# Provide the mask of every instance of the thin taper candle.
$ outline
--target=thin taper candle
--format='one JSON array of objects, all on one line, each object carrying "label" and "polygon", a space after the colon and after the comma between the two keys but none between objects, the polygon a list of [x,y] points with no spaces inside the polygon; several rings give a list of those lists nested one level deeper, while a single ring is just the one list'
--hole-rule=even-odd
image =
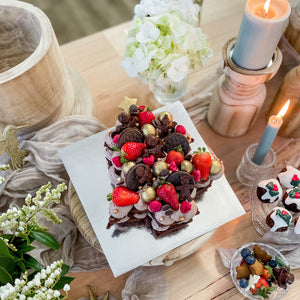
[{"label": "thin taper candle", "polygon": [[257,165],[261,165],[274,140],[280,128],[283,123],[282,117],[284,116],[287,111],[289,106],[290,100],[288,100],[277,115],[276,116],[274,115],[269,118],[267,127],[266,128],[261,139],[253,157],[252,161]]},{"label": "thin taper candle", "polygon": [[276,116],[271,116],[269,119],[268,124],[266,128],[259,144],[254,155],[252,160],[255,164],[260,165],[261,165],[274,140],[283,122],[281,118],[277,118]]}]

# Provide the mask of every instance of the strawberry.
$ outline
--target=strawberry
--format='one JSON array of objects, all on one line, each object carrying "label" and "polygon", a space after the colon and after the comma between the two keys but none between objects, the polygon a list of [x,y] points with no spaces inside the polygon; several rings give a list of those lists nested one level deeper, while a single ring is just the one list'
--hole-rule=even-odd
[{"label": "strawberry", "polygon": [[195,154],[192,159],[194,164],[199,171],[200,169],[201,175],[202,182],[208,180],[210,172],[212,161],[210,153],[207,152],[205,148],[198,148],[198,151],[195,152]]},{"label": "strawberry", "polygon": [[254,286],[255,286],[254,290],[253,288],[250,288],[250,291],[253,293],[251,294],[258,293],[262,288],[263,287],[268,288],[269,286],[268,282],[263,277],[262,276]]},{"label": "strawberry", "polygon": [[172,209],[177,211],[179,208],[179,204],[175,187],[173,186],[175,185],[164,183],[166,184],[164,184],[156,189],[156,192],[159,197],[168,204],[169,204]]},{"label": "strawberry", "polygon": [[142,126],[146,124],[151,124],[154,119],[155,121],[155,116],[151,111],[147,110],[148,111],[143,111],[138,114],[139,125]]},{"label": "strawberry", "polygon": [[167,154],[166,161],[166,162],[170,164],[170,163],[174,161],[177,167],[184,159],[184,157],[182,153],[174,150],[172,150]]},{"label": "strawberry", "polygon": [[131,142],[127,142],[122,146],[121,151],[123,158],[127,160],[134,160],[141,156],[143,152],[143,149],[147,147],[148,146],[144,143]]},{"label": "strawberry", "polygon": [[267,280],[271,277],[271,273],[265,268],[263,270],[263,276],[262,277]]},{"label": "strawberry", "polygon": [[139,200],[139,194],[130,190],[127,188],[123,186],[119,186],[114,189],[112,193],[112,199],[113,203],[117,206],[124,206],[136,204]]}]

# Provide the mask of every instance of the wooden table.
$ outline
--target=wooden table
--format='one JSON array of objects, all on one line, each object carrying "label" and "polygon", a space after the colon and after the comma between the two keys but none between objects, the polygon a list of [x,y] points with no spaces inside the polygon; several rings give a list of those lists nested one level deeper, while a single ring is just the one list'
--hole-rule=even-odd
[{"label": "wooden table", "polygon": [[[248,212],[243,216],[219,228],[209,241],[199,250],[192,255],[175,263],[171,266],[163,268],[169,287],[169,299],[175,300],[180,299],[243,299],[232,283],[229,272],[223,265],[215,249],[219,247],[228,247],[235,248],[259,238],[259,235],[252,226],[248,197],[249,191],[237,181],[235,171],[244,152],[248,145],[259,140],[266,122],[264,116],[268,107],[264,107],[255,125],[246,135],[236,138],[229,138],[223,137],[212,131],[204,121],[198,128],[199,132],[206,142],[224,162],[227,178],[233,189]],[[63,53],[67,63],[80,73],[85,80],[94,98],[95,116],[107,126],[112,126],[119,112],[116,108],[125,95],[138,98],[139,102],[154,108],[159,106],[147,86],[143,85],[139,80],[129,78],[120,66],[123,56],[125,41],[125,30],[130,24],[126,23],[95,34],[62,46]],[[246,0],[206,0],[203,7],[201,28],[207,35],[214,53],[207,67],[191,75],[189,83],[190,88],[207,75],[216,71],[220,61],[222,47],[227,40],[237,35],[242,17]],[[119,297],[129,273],[115,279],[109,269],[94,272],[82,273],[76,273],[72,286],[69,299],[76,299],[81,296],[88,296],[86,285],[91,284],[95,286],[98,294],[102,294],[109,290],[114,297]],[[296,299],[300,289],[300,269],[294,271],[296,279],[285,299]],[[299,150],[293,148],[293,144],[286,139],[277,137],[273,145],[274,150],[280,149],[284,144],[288,144],[292,154]],[[280,161],[284,163],[289,157],[280,157]]]}]

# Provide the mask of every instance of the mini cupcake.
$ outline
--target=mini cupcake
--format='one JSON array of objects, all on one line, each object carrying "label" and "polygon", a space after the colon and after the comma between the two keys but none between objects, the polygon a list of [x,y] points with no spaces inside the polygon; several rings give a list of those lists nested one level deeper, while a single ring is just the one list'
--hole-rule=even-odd
[{"label": "mini cupcake", "polygon": [[300,182],[300,171],[297,169],[291,166],[286,166],[278,175],[278,179],[282,186],[283,185],[285,188],[290,189],[299,186]]},{"label": "mini cupcake", "polygon": [[278,200],[281,200],[283,192],[280,183],[275,179],[266,179],[268,180],[263,180],[258,183],[257,192],[257,196],[260,201],[267,203],[272,203]]},{"label": "mini cupcake", "polygon": [[286,209],[293,212],[300,212],[300,187],[295,187],[295,188],[287,190],[283,197],[283,203]]},{"label": "mini cupcake", "polygon": [[266,218],[266,224],[270,227],[270,231],[275,232],[282,232],[287,230],[290,224],[292,217],[292,216],[288,211],[281,207],[275,207],[271,212]]}]

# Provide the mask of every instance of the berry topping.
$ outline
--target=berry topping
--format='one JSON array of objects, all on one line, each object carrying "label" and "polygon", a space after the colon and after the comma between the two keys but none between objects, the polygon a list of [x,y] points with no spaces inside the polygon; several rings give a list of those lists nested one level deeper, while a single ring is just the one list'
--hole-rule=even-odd
[{"label": "berry topping", "polygon": [[138,108],[139,111],[143,111],[145,108],[145,106],[144,105],[140,105]]},{"label": "berry topping", "polygon": [[269,261],[269,265],[271,268],[275,268],[277,265],[276,261],[272,259]]},{"label": "berry topping", "polygon": [[245,262],[249,265],[250,265],[254,264],[256,260],[254,256],[250,255],[249,255],[245,258]]},{"label": "berry topping", "polygon": [[113,139],[113,143],[118,144],[118,140],[120,135],[118,134],[116,134]]},{"label": "berry topping", "polygon": [[155,121],[155,115],[150,111],[143,111],[138,114],[139,125],[142,126],[146,124],[151,124],[154,119]]},{"label": "berry topping", "polygon": [[276,191],[278,191],[278,187],[275,183],[273,186],[273,190]]},{"label": "berry topping", "polygon": [[154,160],[155,160],[153,155],[148,156],[150,157],[143,158],[143,163],[150,166],[154,164]]},{"label": "berry topping", "polygon": [[119,168],[122,167],[121,158],[120,156],[117,156],[112,158],[112,162],[115,166]]},{"label": "berry topping", "polygon": [[201,179],[201,171],[197,169],[198,170],[194,170],[192,174],[194,178],[194,181],[197,182]]},{"label": "berry topping", "polygon": [[244,258],[245,258],[250,255],[251,255],[251,250],[247,248],[243,248],[241,252],[241,256]]},{"label": "berry topping", "polygon": [[172,161],[169,166],[169,169],[173,172],[175,172],[177,169],[176,163],[173,161]]},{"label": "berry topping", "polygon": [[179,208],[179,204],[175,187],[171,184],[163,184],[161,187],[157,188],[156,192],[159,197],[168,204],[169,204],[172,209],[177,211]]},{"label": "berry topping", "polygon": [[144,143],[130,142],[128,142],[124,144],[121,149],[121,152],[124,153],[123,156],[126,160],[134,160],[141,156],[143,152],[143,150],[146,146],[146,144]]},{"label": "berry topping", "polygon": [[113,203],[117,206],[125,206],[134,204],[138,202],[140,197],[138,193],[134,192],[123,186],[119,186],[114,189],[112,193],[112,199]]},{"label": "berry topping", "polygon": [[180,165],[181,163],[184,159],[184,157],[182,153],[178,151],[173,150],[168,153],[166,158],[166,162],[170,164],[171,162],[175,162],[176,166]]},{"label": "berry topping", "polygon": [[299,192],[295,192],[295,197],[296,199],[300,199],[300,193]]},{"label": "berry topping", "polygon": [[248,280],[246,278],[242,278],[239,283],[240,285],[240,287],[245,288],[248,286]]},{"label": "berry topping", "polygon": [[157,212],[161,210],[162,206],[161,202],[157,201],[159,200],[153,200],[155,201],[151,201],[149,205],[149,210],[152,212]]},{"label": "berry topping", "polygon": [[184,135],[185,133],[186,135],[186,130],[184,126],[182,125],[177,125],[176,128],[176,132]]},{"label": "berry topping", "polygon": [[299,178],[295,173],[292,178],[292,181],[298,181],[299,179]]},{"label": "berry topping", "polygon": [[210,172],[212,161],[210,153],[206,152],[206,149],[204,148],[198,148],[198,151],[196,151],[194,156],[193,157],[193,162],[195,165],[197,169],[201,171],[201,179],[204,181],[208,180]]},{"label": "berry topping", "polygon": [[184,201],[181,203],[180,210],[182,213],[188,213],[191,209],[191,203],[187,201]]}]

